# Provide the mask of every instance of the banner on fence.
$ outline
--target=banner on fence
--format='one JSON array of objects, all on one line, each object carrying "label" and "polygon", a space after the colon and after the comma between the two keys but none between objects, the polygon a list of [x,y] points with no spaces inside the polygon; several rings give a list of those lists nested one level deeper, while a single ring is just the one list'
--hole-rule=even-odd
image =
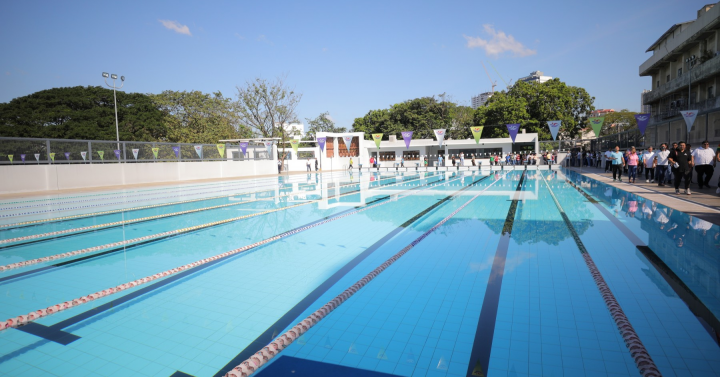
[{"label": "banner on fence", "polygon": [[216,146],[220,156],[220,158],[224,159],[225,157],[225,153],[226,145],[224,144],[216,144]]},{"label": "banner on fence", "polygon": [[687,128],[687,133],[691,132],[693,124],[698,114],[698,110],[687,110],[681,112],[683,117],[685,120]]},{"label": "banner on fence", "polygon": [[25,162],[26,156],[26,154],[20,154],[21,160],[23,162]]},{"label": "banner on fence", "polygon": [[195,144],[194,149],[199,158],[202,159],[203,146],[201,145],[196,145]]},{"label": "banner on fence", "polygon": [[555,141],[559,130],[561,126],[561,121],[559,120],[555,120],[553,121],[548,121],[547,123],[554,141]]},{"label": "banner on fence", "polygon": [[592,117],[588,119],[592,128],[594,132],[596,137],[599,137],[604,121],[604,117]]},{"label": "banner on fence", "polygon": [[122,151],[115,149],[117,150],[113,150],[114,153],[117,159],[120,160],[120,152]]},{"label": "banner on fence", "polygon": [[8,155],[9,160],[12,164],[14,156],[14,155],[10,154],[11,155]]},{"label": "banner on fence", "polygon": [[176,156],[176,158],[179,158],[180,156],[180,148],[179,146],[175,146],[173,147],[172,148],[172,149]]},{"label": "banner on fence", "polygon": [[249,143],[250,142],[240,142],[239,145],[239,147],[244,156],[247,156],[247,150]]},{"label": "banner on fence", "polygon": [[49,154],[52,161],[56,160],[55,159],[55,152],[52,152]]},{"label": "banner on fence", "polygon": [[513,143],[515,143],[515,141],[517,134],[519,130],[520,124],[507,124],[506,126],[507,128]]},{"label": "banner on fence", "polygon": [[158,147],[154,147],[152,148],[152,152],[153,154],[155,159],[159,158],[158,157],[159,152],[159,148]]},{"label": "banner on fence", "polygon": [[443,147],[442,146],[444,139],[446,130],[444,129],[435,129],[433,130],[436,138],[439,144],[439,147]]},{"label": "banner on fence", "polygon": [[34,154],[34,157],[37,159],[35,160],[39,162],[39,160],[40,154],[36,154],[38,153]]},{"label": "banner on fence", "polygon": [[383,134],[381,133],[375,133],[377,134],[372,134],[372,137],[375,143],[377,148],[380,149],[381,142]]},{"label": "banner on fence", "polygon": [[412,139],[413,131],[405,131],[401,133],[406,146],[406,149],[409,149],[410,144]]},{"label": "banner on fence", "polygon": [[64,152],[64,156],[66,157],[66,160],[69,160],[70,154],[72,153],[68,152]]},{"label": "banner on fence", "polygon": [[137,160],[139,152],[139,149],[135,148],[132,149],[132,153],[133,155],[135,160]]},{"label": "banner on fence", "polygon": [[86,160],[87,152],[88,151],[82,151],[80,152],[82,159],[85,161]]},{"label": "banner on fence", "polygon": [[481,136],[484,126],[479,126],[481,127],[470,127],[471,131],[476,142],[476,144],[479,144],[479,139],[480,141]]}]

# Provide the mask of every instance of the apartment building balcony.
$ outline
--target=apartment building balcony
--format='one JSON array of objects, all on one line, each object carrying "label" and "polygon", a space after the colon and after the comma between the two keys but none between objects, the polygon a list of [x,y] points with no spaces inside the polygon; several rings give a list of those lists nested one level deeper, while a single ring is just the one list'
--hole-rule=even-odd
[{"label": "apartment building balcony", "polygon": [[683,73],[682,75],[661,85],[657,88],[653,90],[643,94],[643,98],[644,104],[650,104],[659,100],[667,95],[683,89],[687,90],[688,84],[693,84],[714,76],[720,74],[720,54],[702,63],[697,63],[693,69]]},{"label": "apartment building balcony", "polygon": [[680,112],[687,110],[696,110],[701,113],[720,107],[720,97],[713,97],[705,100],[688,104],[682,104],[666,110],[656,112],[651,114],[650,124],[658,123],[680,115]]},{"label": "apartment building balcony", "polygon": [[680,33],[676,33],[675,38],[669,39],[662,49],[668,52],[664,53],[657,52],[638,67],[640,76],[647,76],[651,75],[661,67],[671,61],[675,60],[679,57],[699,40],[708,36],[716,30],[720,25],[720,7],[716,6],[706,12]]}]

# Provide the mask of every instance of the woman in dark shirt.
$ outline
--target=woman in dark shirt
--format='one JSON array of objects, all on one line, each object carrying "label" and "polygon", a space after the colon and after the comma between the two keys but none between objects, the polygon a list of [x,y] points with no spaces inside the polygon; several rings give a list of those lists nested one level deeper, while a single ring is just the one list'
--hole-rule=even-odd
[{"label": "woman in dark shirt", "polygon": [[691,195],[689,187],[691,179],[691,174],[693,162],[693,158],[689,150],[686,149],[686,143],[681,141],[677,150],[673,149],[668,157],[669,165],[672,166],[672,172],[674,175],[674,183],[676,194],[680,194],[679,190],[680,182],[684,179],[685,194]]}]

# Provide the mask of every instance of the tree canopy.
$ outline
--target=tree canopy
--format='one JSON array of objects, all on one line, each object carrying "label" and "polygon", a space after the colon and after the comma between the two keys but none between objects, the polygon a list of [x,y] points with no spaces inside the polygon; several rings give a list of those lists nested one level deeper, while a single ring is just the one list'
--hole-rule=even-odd
[{"label": "tree canopy", "polygon": [[219,140],[244,138],[251,137],[252,131],[247,127],[242,125],[233,100],[225,97],[219,92],[209,94],[196,91],[172,91],[168,90],[156,95],[150,96],[157,108],[162,112],[167,129],[165,139],[171,142],[194,143],[215,143]]},{"label": "tree canopy", "polygon": [[[16,98],[7,103],[0,103],[0,135],[10,137],[21,137],[75,139],[112,140],[116,139],[113,91],[97,86],[76,86],[43,90],[26,96]],[[126,93],[118,90],[117,96],[119,132],[121,140],[132,141],[155,141],[163,138],[167,131],[162,112],[156,107],[149,96],[141,93]]]},{"label": "tree canopy", "polygon": [[322,113],[315,118],[314,119],[306,118],[305,119],[307,123],[308,129],[305,135],[305,140],[315,140],[317,132],[332,132],[339,133],[347,131],[342,127],[337,127],[327,111]]},{"label": "tree canopy", "polygon": [[450,138],[467,138],[471,134],[469,128],[472,124],[472,109],[468,107],[459,105],[447,99],[444,93],[435,98],[435,96],[418,98],[395,104],[388,109],[374,110],[369,111],[364,117],[355,119],[352,128],[354,132],[365,132],[366,139],[370,139],[372,133],[383,133],[385,138],[392,134],[396,135],[403,131],[414,131],[413,138],[417,139],[434,137],[433,129],[446,129]]}]

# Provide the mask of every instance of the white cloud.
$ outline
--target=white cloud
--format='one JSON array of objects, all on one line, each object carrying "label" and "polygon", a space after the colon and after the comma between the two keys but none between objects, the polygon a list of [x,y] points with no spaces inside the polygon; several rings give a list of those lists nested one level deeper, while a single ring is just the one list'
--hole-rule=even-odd
[{"label": "white cloud", "polygon": [[184,35],[192,36],[188,26],[186,25],[181,24],[177,21],[163,20],[158,20],[164,27],[168,29]]},{"label": "white cloud", "polygon": [[484,49],[487,55],[494,56],[498,56],[504,52],[508,51],[513,53],[514,56],[523,57],[536,54],[537,50],[532,50],[526,47],[512,36],[500,31],[496,31],[492,25],[487,24],[483,25],[485,33],[489,35],[492,38],[486,40],[479,37],[472,37],[465,35],[462,36],[467,40],[467,48],[480,48]]},{"label": "white cloud", "polygon": [[241,40],[245,40],[245,37],[239,34],[240,33],[236,33],[234,34],[237,39]]}]

